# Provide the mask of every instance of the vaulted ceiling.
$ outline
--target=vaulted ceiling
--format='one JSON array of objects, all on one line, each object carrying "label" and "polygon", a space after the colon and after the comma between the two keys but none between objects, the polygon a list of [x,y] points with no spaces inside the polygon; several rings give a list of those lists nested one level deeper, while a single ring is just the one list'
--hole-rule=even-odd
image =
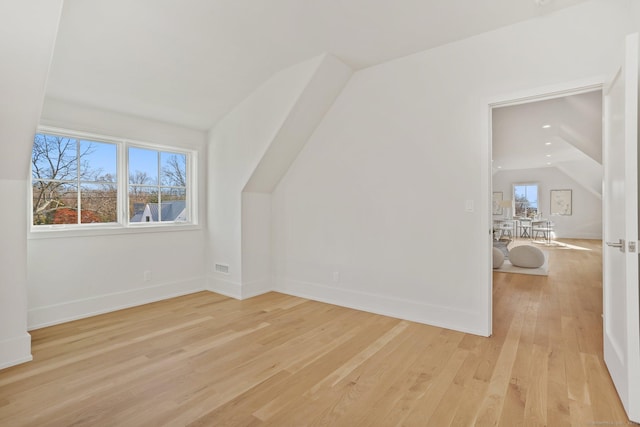
[{"label": "vaulted ceiling", "polygon": [[492,116],[492,165],[494,174],[500,171],[554,167],[566,174],[599,198],[602,194],[602,114],[603,102],[601,89],[591,92],[493,109]]},{"label": "vaulted ceiling", "polygon": [[326,52],[333,54],[354,69],[363,68],[525,20],[538,17],[586,0],[348,0],[232,0],[65,0],[47,87],[47,97],[204,130],[209,129],[253,90],[277,71]]},{"label": "vaulted ceiling", "polygon": [[602,91],[593,91],[587,93],[493,109],[493,168],[502,170],[536,168],[551,166],[582,159],[587,157],[602,165]]}]

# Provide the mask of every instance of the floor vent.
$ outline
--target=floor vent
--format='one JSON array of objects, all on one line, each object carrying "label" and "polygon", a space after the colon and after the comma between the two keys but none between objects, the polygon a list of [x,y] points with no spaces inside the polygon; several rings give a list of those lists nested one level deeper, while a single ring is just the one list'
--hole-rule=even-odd
[{"label": "floor vent", "polygon": [[215,271],[219,273],[228,274],[229,274],[229,265],[224,264],[220,264],[216,263],[215,266]]}]

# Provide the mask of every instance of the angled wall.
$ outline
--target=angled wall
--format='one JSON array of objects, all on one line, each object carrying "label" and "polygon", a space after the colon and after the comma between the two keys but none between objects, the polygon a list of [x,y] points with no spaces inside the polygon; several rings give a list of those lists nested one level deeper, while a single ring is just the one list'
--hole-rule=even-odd
[{"label": "angled wall", "polygon": [[631,28],[625,1],[590,1],[561,11],[356,72],[273,193],[273,253],[276,290],[300,296],[483,335],[491,334],[490,248],[488,230],[490,222],[489,190],[490,164],[487,132],[489,100],[502,95],[609,75],[620,55],[625,33]]},{"label": "angled wall", "polygon": [[[563,124],[558,131],[558,136],[592,159],[596,162],[602,165],[602,106],[600,102],[596,105],[591,105],[578,97],[572,97],[558,98],[558,102],[568,107],[562,110]],[[592,93],[594,98],[601,99],[601,91]],[[551,111],[553,115],[553,107]]]},{"label": "angled wall", "polygon": [[271,193],[294,160],[346,84],[352,73],[351,69],[332,55],[323,55],[308,82],[301,92],[255,168],[243,191],[254,193]]},{"label": "angled wall", "polygon": [[[270,229],[271,193],[349,78],[352,70],[330,55],[322,55],[279,72],[266,82],[231,112],[211,131],[209,139],[208,213],[210,246],[208,251],[209,289],[238,298],[243,298],[271,290],[270,269],[271,257]],[[216,271],[216,264],[229,271],[224,272]]]},{"label": "angled wall", "polygon": [[603,172],[603,166],[585,155],[585,158],[568,162],[564,162],[556,164],[555,167],[574,180],[580,186],[590,192],[600,200],[602,200]]},{"label": "angled wall", "polygon": [[0,196],[7,203],[0,212],[0,233],[2,240],[0,247],[0,368],[31,360],[30,348],[30,336],[27,332],[27,251],[26,247],[28,176],[32,144],[44,97],[45,84],[52,54],[62,6],[62,0],[35,0],[26,2],[2,2],[0,6],[0,55],[2,62],[0,69],[0,177]]}]

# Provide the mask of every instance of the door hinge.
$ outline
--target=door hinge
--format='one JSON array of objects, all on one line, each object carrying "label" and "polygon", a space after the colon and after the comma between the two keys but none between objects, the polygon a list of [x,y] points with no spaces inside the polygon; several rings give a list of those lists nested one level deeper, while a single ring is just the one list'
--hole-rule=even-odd
[{"label": "door hinge", "polygon": [[629,241],[628,244],[628,252],[631,253],[636,253],[636,249],[637,245],[635,244],[638,242],[634,241]]}]

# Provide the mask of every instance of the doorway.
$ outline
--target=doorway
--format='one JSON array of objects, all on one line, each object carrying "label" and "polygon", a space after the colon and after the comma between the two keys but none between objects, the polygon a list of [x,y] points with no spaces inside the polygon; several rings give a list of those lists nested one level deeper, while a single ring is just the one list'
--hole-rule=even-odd
[{"label": "doorway", "polygon": [[[564,152],[547,151],[548,147],[562,147],[560,139],[573,133],[565,126],[562,132],[540,142],[541,146],[536,148],[542,158],[536,158],[534,151],[523,146],[528,158],[523,160],[522,166],[510,168],[507,163],[496,164],[496,159],[506,159],[517,163],[515,156],[496,156],[493,144],[495,132],[494,119],[500,108],[524,107],[528,103],[565,100],[575,95],[592,94],[602,102],[602,88],[598,85],[587,91],[565,92],[558,96],[529,97],[526,102],[506,101],[498,107],[492,106],[490,113],[491,157],[489,194],[499,191],[504,191],[504,199],[513,199],[516,213],[514,185],[534,183],[538,184],[536,207],[542,215],[549,217],[551,213],[550,199],[552,190],[573,189],[572,215],[552,217],[558,224],[558,238],[572,245],[569,249],[550,248],[550,277],[530,276],[502,273],[491,274],[492,312],[495,321],[494,336],[499,339],[517,339],[518,346],[513,355],[512,385],[520,393],[518,403],[536,395],[530,391],[536,388],[528,382],[535,376],[547,390],[552,377],[556,397],[561,401],[569,396],[582,406],[566,410],[572,416],[584,408],[594,413],[606,408],[614,408],[616,415],[611,419],[623,419],[624,412],[609,378],[608,370],[602,364],[602,320],[599,309],[602,305],[602,249],[596,238],[602,239],[602,197],[598,198],[587,182],[580,182],[580,177],[567,176],[571,171],[560,163],[569,162]],[[582,218],[580,210],[595,210],[599,213],[598,236],[575,234],[581,227],[573,226],[570,221]],[[538,126],[541,134],[555,126],[560,130],[561,124],[540,122]],[[565,175],[565,180],[559,185],[544,177],[545,173],[555,177]],[[584,245],[563,237],[585,237]],[[584,204],[584,199],[588,195],[598,206]],[[607,404],[588,397],[597,393]],[[599,146],[602,151],[602,131],[600,130]],[[548,406],[545,414],[551,413],[553,404]],[[553,127],[543,129],[547,123]]]},{"label": "doorway", "polygon": [[[591,174],[578,175],[586,170],[579,165],[589,163],[602,174],[602,95],[603,81],[595,79],[558,86],[536,89],[507,96],[488,102],[488,173],[487,206],[491,207],[494,203],[494,191],[501,191],[511,199],[513,195],[513,183],[535,181],[539,186],[540,195],[536,212],[550,216],[550,191],[568,188],[556,188],[551,180],[531,177],[536,170],[538,175],[552,171],[556,175],[565,177],[562,187],[570,186],[580,188],[580,192],[598,200],[598,209],[589,209],[581,205],[582,201],[574,198],[575,208],[570,218],[554,217],[560,224],[557,233],[560,237],[569,236],[596,239],[602,239],[602,211],[601,176],[592,180],[587,179]],[[488,293],[489,315],[488,323],[490,333],[493,329],[493,272],[490,267]],[[597,130],[576,129],[574,124],[586,116],[598,124]],[[493,230],[494,212],[488,207],[488,230]],[[598,212],[598,218],[580,219],[589,210]],[[590,110],[588,105],[595,100],[599,104],[597,110]],[[494,126],[496,117],[508,124],[504,126]],[[565,122],[559,115],[564,110],[570,111]],[[597,133],[597,144],[593,143],[593,132]],[[502,145],[512,145],[515,149],[504,149]],[[582,225],[588,222],[591,226],[586,231]],[[488,254],[492,253],[490,240]],[[493,265],[489,256],[488,265]],[[528,126],[529,132],[524,130]]]}]

